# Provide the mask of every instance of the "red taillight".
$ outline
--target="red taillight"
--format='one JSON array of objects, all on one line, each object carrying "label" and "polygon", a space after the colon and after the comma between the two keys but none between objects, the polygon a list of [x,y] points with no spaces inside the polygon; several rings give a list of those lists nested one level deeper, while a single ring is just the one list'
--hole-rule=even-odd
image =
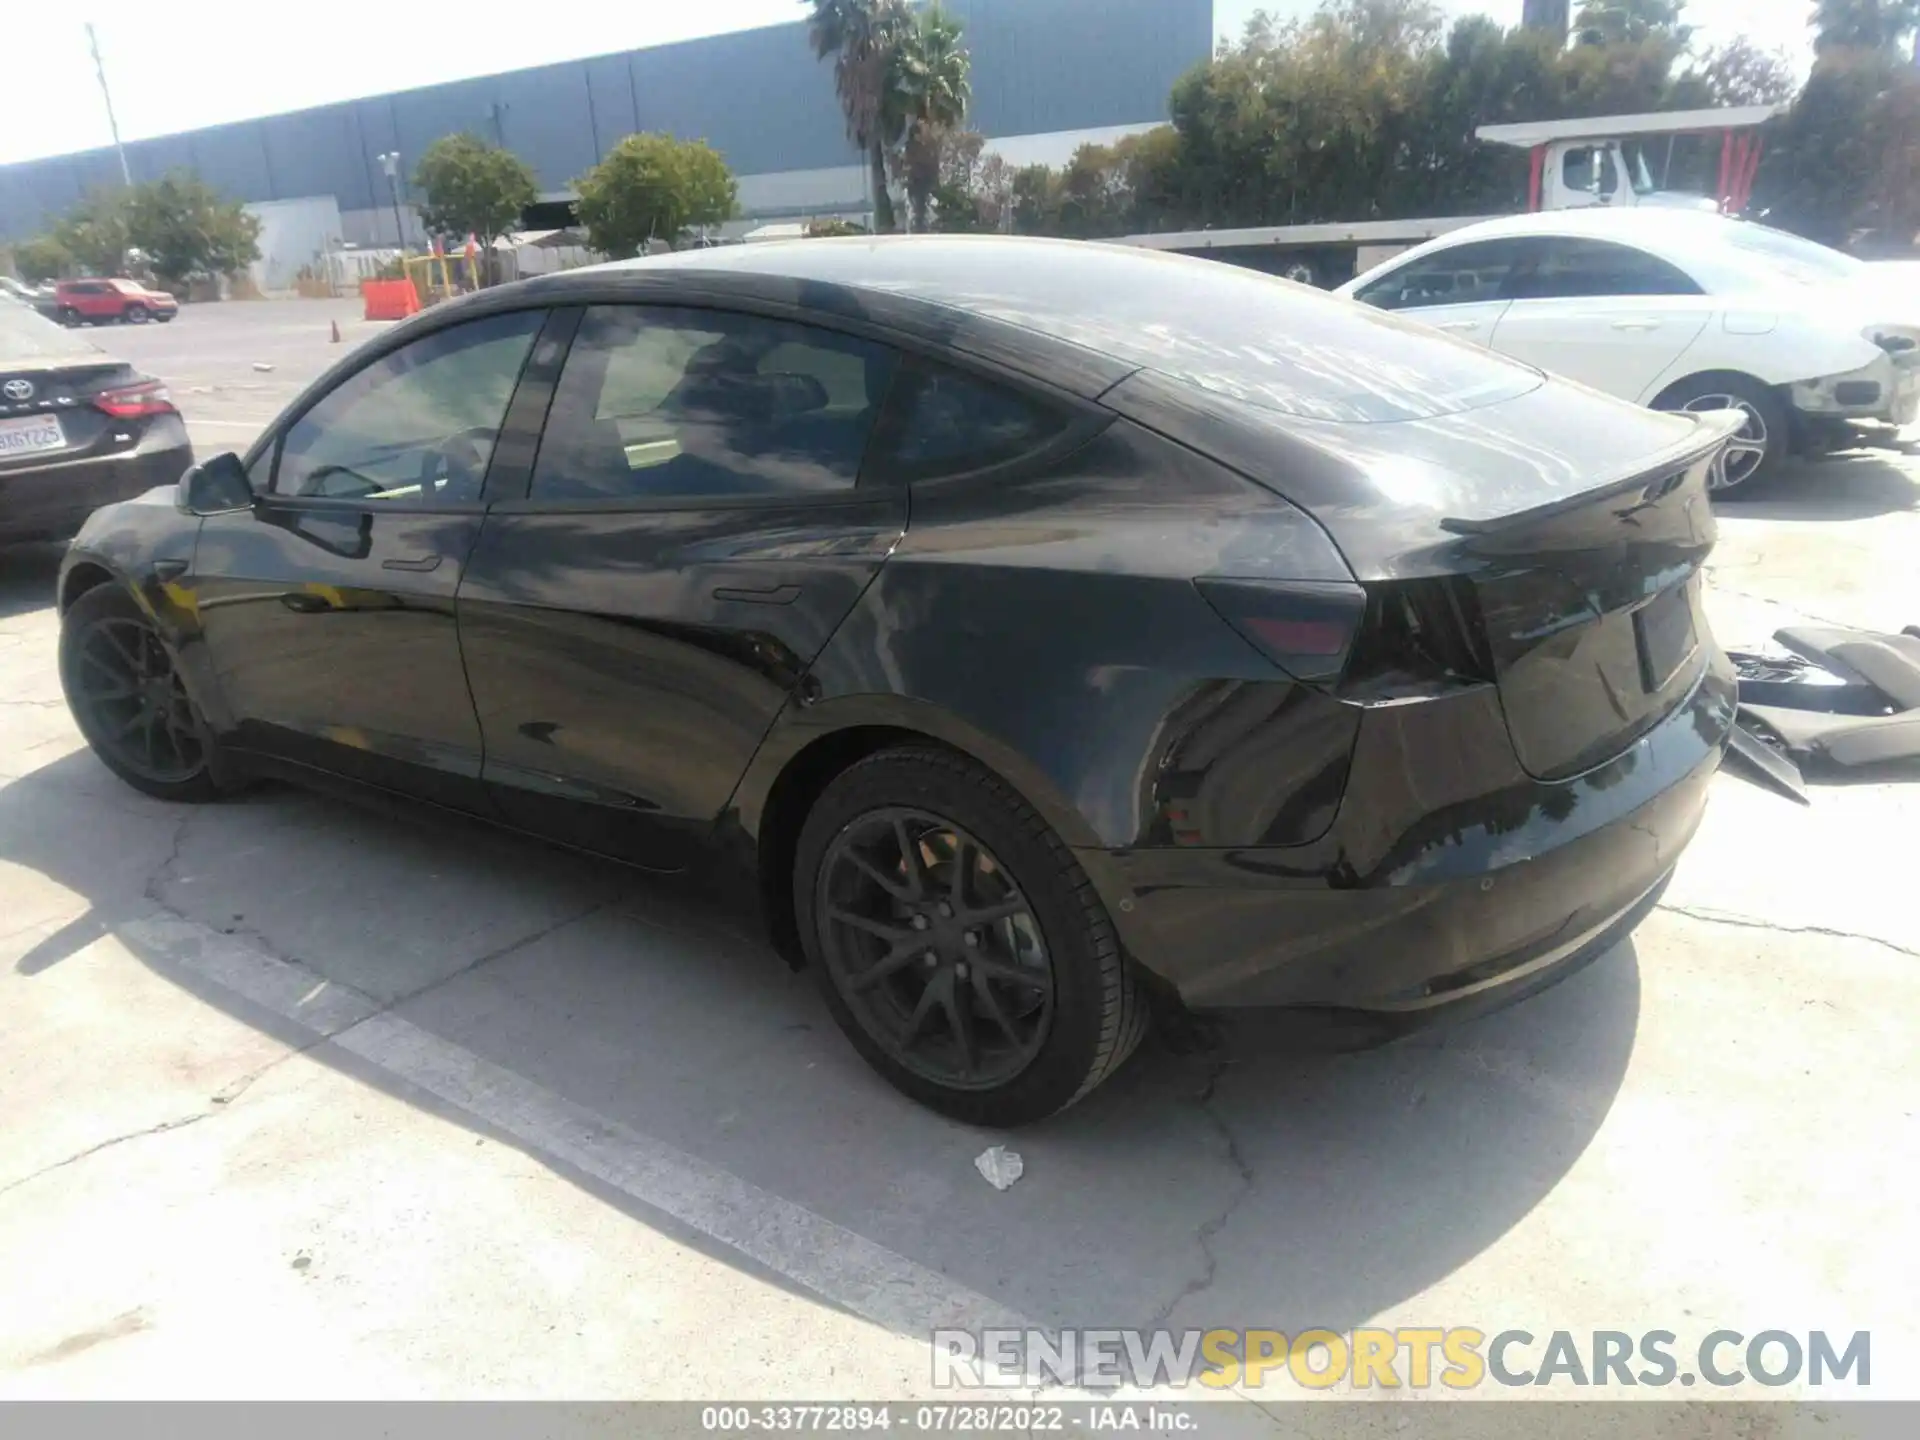
[{"label": "red taillight", "polygon": [[138,384],[103,391],[92,397],[92,405],[115,419],[128,419],[175,412],[165,385],[157,381],[146,381]]},{"label": "red taillight", "polygon": [[1357,584],[1334,582],[1302,582],[1225,578],[1202,578],[1193,583],[1209,604],[1265,657],[1299,680],[1327,684],[1339,680],[1367,612],[1367,593]]}]

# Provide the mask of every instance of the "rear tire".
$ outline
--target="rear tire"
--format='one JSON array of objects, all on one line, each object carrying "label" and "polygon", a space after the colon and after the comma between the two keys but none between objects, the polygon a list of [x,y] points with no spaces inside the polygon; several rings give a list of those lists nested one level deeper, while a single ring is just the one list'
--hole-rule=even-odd
[{"label": "rear tire", "polygon": [[61,306],[56,310],[55,317],[58,323],[69,328],[77,326],[80,322],[81,318],[77,310],[70,306]]},{"label": "rear tire", "polygon": [[805,953],[835,1020],[868,1063],[904,1094],[951,1118],[988,1127],[1013,1127],[1041,1120],[1089,1094],[1130,1056],[1147,1028],[1147,996],[1120,945],[1103,903],[1074,857],[1037,812],[991,771],[948,750],[914,747],[882,751],[854,764],[830,783],[807,817],[798,843],[793,881],[796,916]]},{"label": "rear tire", "polygon": [[213,776],[211,733],[179,674],[176,659],[150,618],[124,589],[104,583],[76,598],[63,617],[59,645],[59,666],[63,690],[80,731],[101,761],[127,784],[157,799],[181,802],[204,802],[216,799],[221,791]]},{"label": "rear tire", "polygon": [[1730,373],[1715,373],[1692,377],[1677,383],[1654,400],[1652,408],[1674,411],[1705,411],[1723,408],[1741,409],[1747,416],[1746,424],[1730,441],[1709,482],[1710,495],[1717,500],[1754,492],[1779,476],[1790,447],[1789,418],[1785,406],[1769,387],[1747,376]]}]

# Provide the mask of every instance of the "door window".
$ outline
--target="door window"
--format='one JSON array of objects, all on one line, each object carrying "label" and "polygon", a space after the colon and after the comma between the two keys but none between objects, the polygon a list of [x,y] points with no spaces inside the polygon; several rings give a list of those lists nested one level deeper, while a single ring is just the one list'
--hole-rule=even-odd
[{"label": "door window", "polygon": [[897,354],[885,346],[815,327],[734,312],[619,305],[589,308],[576,335],[550,409],[530,488],[534,500],[681,499],[836,492],[856,485],[870,433],[897,368]]},{"label": "door window", "polygon": [[387,355],[353,374],[311,407],[284,433],[272,489],[285,496],[341,498],[388,504],[470,503],[477,501],[500,426],[545,312],[531,309],[479,319],[434,332]]},{"label": "door window", "polygon": [[1539,240],[1531,258],[1516,273],[1508,286],[1513,297],[1530,299],[1574,297],[1692,295],[1704,293],[1698,285],[1671,263],[1638,248],[1608,241],[1570,237],[1549,237]]},{"label": "door window", "polygon": [[1610,198],[1617,190],[1618,178],[1610,149],[1606,147],[1583,147],[1567,151],[1563,157],[1562,178],[1565,188],[1570,191],[1591,193]]},{"label": "door window", "polygon": [[1466,243],[1439,249],[1360,288],[1354,298],[1378,308],[1394,310],[1502,300],[1503,285],[1518,253],[1518,242],[1510,238]]},{"label": "door window", "polygon": [[1062,432],[1068,418],[1055,409],[1011,389],[941,365],[917,361],[910,364],[899,427],[879,463],[889,480],[919,480],[968,472],[1003,463],[1037,449]]}]

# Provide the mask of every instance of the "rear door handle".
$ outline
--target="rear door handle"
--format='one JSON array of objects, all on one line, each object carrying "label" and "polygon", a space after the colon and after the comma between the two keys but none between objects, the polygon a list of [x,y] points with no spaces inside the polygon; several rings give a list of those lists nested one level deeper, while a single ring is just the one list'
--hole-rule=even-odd
[{"label": "rear door handle", "polygon": [[1661,322],[1654,319],[1624,319],[1612,322],[1611,328],[1623,331],[1644,331],[1658,329]]},{"label": "rear door handle", "polygon": [[383,559],[382,568],[388,570],[421,573],[431,572],[439,566],[441,558],[438,554],[418,557],[395,557]]},{"label": "rear door handle", "polygon": [[1436,327],[1444,331],[1455,332],[1465,332],[1479,329],[1481,322],[1468,320],[1445,322]]},{"label": "rear door handle", "polygon": [[764,588],[742,587],[716,587],[712,593],[716,600],[779,605],[790,604],[799,597],[801,590],[798,585],[788,584]]},{"label": "rear door handle", "polygon": [[176,558],[162,558],[153,562],[153,573],[156,579],[164,583],[176,579],[188,569],[188,561]]}]

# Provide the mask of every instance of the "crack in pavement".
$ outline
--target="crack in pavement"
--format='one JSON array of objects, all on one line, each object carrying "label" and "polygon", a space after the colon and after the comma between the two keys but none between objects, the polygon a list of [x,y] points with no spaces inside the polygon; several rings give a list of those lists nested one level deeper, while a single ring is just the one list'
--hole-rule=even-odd
[{"label": "crack in pavement", "polygon": [[[51,1173],[73,1165],[126,1142],[179,1129],[231,1109],[262,1077],[289,1061],[309,1053],[431,991],[619,903],[618,894],[559,917],[533,931],[483,953],[452,971],[382,1004],[363,996],[373,1008],[339,1029],[315,1031],[311,1038],[226,1083],[209,1097],[208,1108],[95,1143],[71,1155],[0,1186],[0,1196]],[[178,858],[192,818],[191,812],[177,824],[168,853],[148,879],[146,896],[161,912],[182,923],[231,938],[168,904],[155,893]],[[354,987],[326,980],[305,963],[262,949],[269,959],[352,993]]]},{"label": "crack in pavement", "polygon": [[1212,1241],[1252,1193],[1255,1185],[1255,1174],[1245,1159],[1233,1130],[1214,1105],[1216,1090],[1230,1063],[1225,1057],[1213,1061],[1202,1087],[1192,1102],[1206,1118],[1221,1141],[1223,1157],[1236,1173],[1239,1183],[1234,1193],[1221,1210],[1198,1227],[1194,1234],[1204,1262],[1199,1274],[1191,1278],[1148,1320],[1146,1327],[1150,1332],[1163,1326],[1180,1304],[1210,1288],[1216,1280],[1219,1262]]},{"label": "crack in pavement", "polygon": [[1814,614],[1791,602],[1735,588],[1716,579],[1716,568],[1710,565],[1704,568],[1707,583],[1714,591],[1753,603],[1761,604],[1787,611],[1805,621],[1831,628],[1855,629],[1859,627],[1847,623]]},{"label": "crack in pavement", "polygon": [[1816,925],[1797,926],[1777,923],[1726,912],[1696,909],[1678,905],[1661,904],[1657,908],[1706,923],[1800,935],[1816,935],[1871,943],[1909,957],[1920,958],[1920,951],[1880,936]]},{"label": "crack in pavement", "polygon": [[205,1119],[216,1112],[209,1110],[203,1110],[100,1141],[63,1159],[45,1166],[0,1187],[0,1197],[43,1176],[73,1165],[101,1152],[127,1142],[183,1128]]}]

